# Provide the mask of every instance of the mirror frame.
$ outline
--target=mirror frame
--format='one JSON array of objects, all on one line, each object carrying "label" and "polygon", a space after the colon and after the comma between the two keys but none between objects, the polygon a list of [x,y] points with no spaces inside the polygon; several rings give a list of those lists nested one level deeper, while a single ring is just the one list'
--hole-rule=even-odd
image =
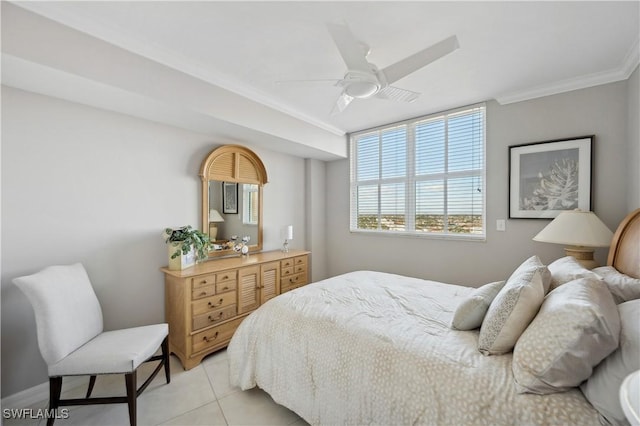
[{"label": "mirror frame", "polygon": [[[262,250],[263,244],[263,186],[268,182],[266,170],[260,158],[252,150],[240,145],[223,145],[210,152],[203,162],[200,169],[200,175],[202,186],[202,232],[209,235],[209,182],[213,181],[257,184],[259,201],[258,214],[258,240],[256,244],[249,245],[249,252],[257,252]],[[211,251],[208,257],[218,257],[236,254],[231,248],[226,250]]]}]

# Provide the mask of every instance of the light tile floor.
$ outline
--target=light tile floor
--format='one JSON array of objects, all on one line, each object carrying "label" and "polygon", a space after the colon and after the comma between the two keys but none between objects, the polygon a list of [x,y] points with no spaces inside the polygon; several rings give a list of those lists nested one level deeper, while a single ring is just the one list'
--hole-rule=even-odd
[{"label": "light tile floor", "polygon": [[[167,386],[162,370],[137,401],[138,425],[144,426],[175,425],[192,426],[203,425],[264,425],[303,426],[308,424],[293,412],[275,403],[268,394],[259,389],[244,391],[230,385],[227,352],[223,350],[206,357],[200,365],[188,371],[184,370],[176,357],[171,355],[171,383]],[[112,404],[69,407],[69,418],[56,420],[55,425],[60,426],[73,425],[94,426],[129,425],[128,413],[126,404]],[[110,396],[125,395],[124,375],[117,376],[98,376],[92,396]],[[46,425],[46,419],[4,419],[3,424],[7,426],[18,425]],[[86,383],[67,389],[63,384],[63,398],[83,397],[86,390]],[[156,363],[149,363],[141,367],[138,371],[139,385],[144,381]],[[30,407],[34,414],[40,409],[47,407],[49,401],[42,401]]]}]

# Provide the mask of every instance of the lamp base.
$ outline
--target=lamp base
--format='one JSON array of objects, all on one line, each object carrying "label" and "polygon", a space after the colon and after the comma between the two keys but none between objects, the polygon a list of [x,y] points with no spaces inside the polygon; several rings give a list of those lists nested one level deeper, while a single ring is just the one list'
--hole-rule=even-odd
[{"label": "lamp base", "polygon": [[216,241],[217,237],[218,228],[216,223],[210,222],[209,225],[209,237],[211,241]]},{"label": "lamp base", "polygon": [[598,266],[597,262],[593,259],[594,249],[579,247],[565,247],[564,251],[567,256],[571,256],[575,258],[581,265],[588,269],[592,269]]},{"label": "lamp base", "polygon": [[289,244],[287,239],[285,239],[281,250],[284,253],[288,253],[289,251]]}]

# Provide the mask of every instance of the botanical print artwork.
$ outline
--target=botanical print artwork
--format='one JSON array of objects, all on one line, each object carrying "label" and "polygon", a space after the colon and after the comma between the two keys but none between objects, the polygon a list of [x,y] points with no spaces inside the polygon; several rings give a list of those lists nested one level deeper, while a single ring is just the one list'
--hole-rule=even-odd
[{"label": "botanical print artwork", "polygon": [[579,170],[579,148],[522,154],[520,158],[520,193],[519,206],[520,210],[570,210],[578,208]]}]

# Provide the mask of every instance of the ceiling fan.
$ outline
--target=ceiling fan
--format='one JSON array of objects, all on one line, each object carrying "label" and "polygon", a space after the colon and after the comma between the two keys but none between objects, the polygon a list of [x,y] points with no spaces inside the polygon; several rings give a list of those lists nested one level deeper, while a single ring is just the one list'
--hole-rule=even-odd
[{"label": "ceiling fan", "polygon": [[328,23],[327,27],[348,69],[342,80],[329,80],[336,81],[335,85],[343,89],[342,93],[335,104],[332,114],[344,111],[355,98],[364,99],[373,97],[408,102],[413,102],[419,97],[420,93],[399,88],[391,85],[402,78],[420,69],[455,50],[459,47],[458,41],[455,35],[445,39],[381,70],[375,65],[368,62],[369,47],[356,39],[346,24],[340,24]]}]

